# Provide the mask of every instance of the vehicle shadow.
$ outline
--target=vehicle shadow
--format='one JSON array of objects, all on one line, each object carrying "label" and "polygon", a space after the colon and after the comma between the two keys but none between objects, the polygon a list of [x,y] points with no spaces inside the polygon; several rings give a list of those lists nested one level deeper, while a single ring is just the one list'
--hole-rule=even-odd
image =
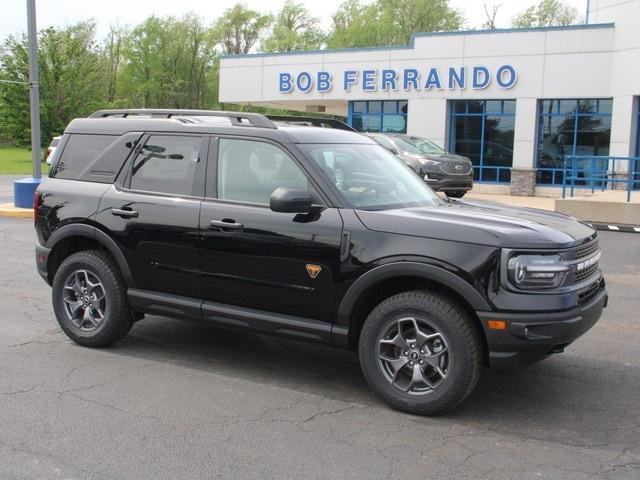
[{"label": "vehicle shadow", "polygon": [[[621,446],[638,448],[640,421],[636,413],[640,410],[640,369],[590,357],[576,356],[568,353],[549,358],[541,363],[513,373],[497,373],[485,368],[479,385],[466,402],[453,412],[437,418],[426,418],[406,415],[411,421],[422,423],[443,422],[519,436],[525,431],[527,439],[551,441],[578,447],[599,446],[605,448]],[[127,338],[108,351],[114,354],[136,357],[266,384],[271,384],[301,392],[343,401],[363,404],[380,410],[380,415],[395,414],[370,392],[361,374],[356,353],[327,346],[278,337],[230,330],[200,323],[187,323],[159,317],[150,317],[137,324]]]}]

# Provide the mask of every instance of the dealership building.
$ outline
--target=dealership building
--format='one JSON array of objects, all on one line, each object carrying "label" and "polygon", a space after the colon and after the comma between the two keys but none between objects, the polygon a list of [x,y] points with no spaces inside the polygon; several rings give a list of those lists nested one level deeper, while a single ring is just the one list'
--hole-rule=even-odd
[{"label": "dealership building", "polygon": [[469,157],[474,165],[475,179],[483,190],[524,195],[553,195],[562,183],[564,157],[568,155],[589,155],[631,157],[640,155],[640,28],[640,0],[590,0],[586,24],[563,27],[424,33],[414,33],[409,45],[403,46],[312,51],[275,54],[255,54],[222,57],[220,68],[220,101],[224,102],[344,116],[350,125],[360,131],[379,132],[400,132],[427,137],[450,151]]}]

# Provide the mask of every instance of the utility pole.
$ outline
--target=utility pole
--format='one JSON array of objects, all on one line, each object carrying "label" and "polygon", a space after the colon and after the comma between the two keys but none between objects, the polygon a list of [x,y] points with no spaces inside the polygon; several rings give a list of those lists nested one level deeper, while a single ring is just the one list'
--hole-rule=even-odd
[{"label": "utility pole", "polygon": [[[40,129],[39,86],[37,52],[37,39],[36,16],[35,0],[26,0],[27,6],[28,36],[29,64],[30,119],[31,123],[32,169],[32,177],[22,179],[14,181],[14,206],[18,208],[29,208],[33,205],[34,195],[41,181],[41,146]],[[6,81],[12,83],[20,83],[22,82]]]},{"label": "utility pole", "polygon": [[37,39],[36,16],[35,0],[27,0],[28,39],[29,61],[30,110],[31,122],[31,138],[32,150],[33,172],[33,178],[37,180],[41,179],[41,150],[40,127],[38,62],[37,55]]}]

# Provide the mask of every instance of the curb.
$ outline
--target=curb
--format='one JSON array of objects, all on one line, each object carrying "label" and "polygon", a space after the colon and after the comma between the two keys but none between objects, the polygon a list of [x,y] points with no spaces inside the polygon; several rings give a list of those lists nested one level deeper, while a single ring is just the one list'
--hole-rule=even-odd
[{"label": "curb", "polygon": [[33,210],[26,208],[18,208],[14,207],[13,203],[2,203],[0,206],[0,217],[23,218],[33,218]]},{"label": "curb", "polygon": [[620,224],[593,223],[587,223],[597,230],[611,231],[629,233],[640,233],[640,226]]}]

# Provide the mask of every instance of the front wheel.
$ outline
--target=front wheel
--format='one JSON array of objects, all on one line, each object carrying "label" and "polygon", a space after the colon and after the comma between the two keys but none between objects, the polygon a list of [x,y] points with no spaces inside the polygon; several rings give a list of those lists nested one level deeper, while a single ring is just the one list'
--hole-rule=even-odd
[{"label": "front wheel", "polygon": [[75,253],[64,260],[56,272],[52,287],[52,296],[54,309],[59,325],[69,338],[81,345],[92,347],[102,347],[110,345],[124,337],[130,331],[133,321],[132,313],[128,305],[124,281],[116,263],[110,255],[101,251],[93,250]]},{"label": "front wheel", "polygon": [[464,310],[454,302],[442,295],[426,291],[412,291],[398,294],[385,300],[374,309],[365,322],[359,341],[359,354],[362,371],[371,389],[392,407],[409,413],[426,415],[442,413],[457,406],[471,393],[478,381],[482,362],[481,342],[477,329]]}]

